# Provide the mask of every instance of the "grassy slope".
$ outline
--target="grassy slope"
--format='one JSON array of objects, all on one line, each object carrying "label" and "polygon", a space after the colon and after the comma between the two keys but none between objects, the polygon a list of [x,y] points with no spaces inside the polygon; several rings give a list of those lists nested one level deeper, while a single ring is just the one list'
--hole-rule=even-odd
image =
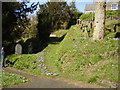
[{"label": "grassy slope", "polygon": [[[81,37],[80,36],[81,31],[79,30],[74,30],[71,28],[64,40],[60,43],[61,44],[55,47],[57,47],[56,50],[51,49],[54,48],[55,45],[50,45],[45,49],[48,50],[47,48],[51,48],[49,52],[46,56],[49,55],[46,58],[50,65],[54,63],[57,67],[59,69],[57,69],[60,74],[60,77],[71,79],[79,81],[91,82],[95,82],[98,80],[96,79],[101,79],[114,82],[118,80],[118,64],[117,59],[118,61],[117,54],[118,44],[118,40],[113,40],[107,39],[107,35],[104,40],[96,43],[93,43],[91,39],[85,39]],[[114,35],[116,33],[110,33],[112,34],[108,36]],[[71,38],[71,34],[72,36],[75,40],[72,40]],[[51,71],[56,69],[52,68]],[[50,67],[52,66],[47,65]],[[51,56],[53,57],[48,57]]]},{"label": "grassy slope", "polygon": [[[85,81],[90,82],[96,81],[97,80],[92,80],[95,76],[95,78],[106,79],[112,81],[116,81],[118,80],[116,75],[117,75],[118,71],[117,73],[117,53],[118,45],[117,41],[113,40],[109,40],[105,39],[103,41],[95,43],[91,42],[91,39],[80,39],[70,40],[70,34],[72,34],[74,38],[78,38],[79,36],[79,31],[73,31],[71,30],[68,34],[64,41],[61,44],[61,48],[59,52],[61,57],[58,61],[60,65],[59,65],[63,75],[62,76],[66,78],[68,78],[68,77],[72,79]],[[113,68],[110,67],[114,66],[113,67]],[[67,77],[66,75],[67,73]]]},{"label": "grassy slope", "polygon": [[[7,57],[8,58],[12,61],[13,61],[16,59],[18,59],[14,66],[10,66],[21,70],[27,71],[25,72],[33,73],[37,75],[41,75],[41,72],[38,65],[42,63],[40,62],[38,62],[37,59],[38,57],[42,57],[44,58],[44,64],[47,65],[47,72],[59,73],[59,77],[65,78],[77,81],[82,81],[90,83],[95,83],[99,84],[98,80],[104,80],[114,82],[118,81],[118,57],[117,53],[118,47],[118,40],[107,39],[109,38],[107,37],[114,37],[115,33],[111,33],[107,35],[106,35],[105,39],[96,43],[93,43],[91,39],[92,38],[83,38],[88,35],[87,34],[82,32],[79,28],[80,27],[78,25],[72,26],[65,37],[62,42],[56,43],[52,43],[47,46],[43,51],[36,54],[30,54],[32,55],[27,54],[21,55],[20,56],[16,55],[12,55]],[[58,31],[53,34],[55,34],[59,37],[67,32],[65,31]],[[77,27],[75,31],[74,28],[74,27]],[[41,55],[43,53],[45,54],[42,56]]]}]

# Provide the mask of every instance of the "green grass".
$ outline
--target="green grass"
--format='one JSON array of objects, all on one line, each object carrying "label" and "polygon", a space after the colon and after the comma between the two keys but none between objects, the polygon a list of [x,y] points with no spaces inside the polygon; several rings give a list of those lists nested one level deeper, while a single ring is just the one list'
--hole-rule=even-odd
[{"label": "green grass", "polygon": [[11,61],[12,62],[13,62],[17,59],[16,63],[14,65],[10,65],[10,67],[13,67],[20,70],[23,70],[29,73],[34,73],[39,75],[42,73],[38,71],[40,70],[39,69],[37,65],[41,64],[38,62],[37,61],[37,55],[35,54],[30,54],[16,55],[14,54],[9,56],[5,59],[10,59]]},{"label": "green grass", "polygon": [[[18,69],[41,76],[41,72],[38,65],[42,63],[40,62],[38,62],[37,59],[39,57],[43,57],[45,62],[43,63],[48,66],[47,67],[46,71],[49,72],[55,73],[59,73],[59,78],[64,78],[77,81],[81,81],[91,83],[95,83],[101,85],[97,80],[100,79],[105,80],[116,83],[118,80],[118,53],[117,55],[118,47],[118,40],[107,39],[109,38],[107,37],[114,37],[116,33],[112,32],[106,32],[106,36],[105,36],[104,40],[96,42],[97,43],[92,42],[92,38],[87,38],[86,39],[87,33],[83,33],[79,28],[81,26],[77,25],[73,25],[69,30],[63,31],[65,30],[54,32],[56,33],[52,33],[58,36],[56,37],[60,37],[66,33],[68,33],[67,34],[63,40],[64,41],[62,41],[58,43],[49,43],[49,45],[42,51],[36,54],[31,54],[15,55],[11,55],[6,58],[7,59],[8,57],[11,61],[15,61],[13,60],[18,59],[14,66],[10,66],[17,69]],[[74,27],[76,27],[76,30],[74,30]],[[91,34],[90,36],[92,37],[92,33],[89,34]],[[44,53],[44,55],[40,55],[43,53]],[[118,27],[117,30],[118,32]]]},{"label": "green grass", "polygon": [[16,85],[21,83],[25,83],[29,81],[29,80],[24,77],[22,77],[22,76],[11,73],[10,73],[6,71],[2,71],[2,87],[9,87],[13,85]]},{"label": "green grass", "polygon": [[[57,56],[62,58],[58,59],[57,59],[56,63],[57,63],[59,68],[62,73],[61,77],[63,77],[71,79],[83,81],[90,82],[92,77],[93,78],[96,78],[96,74],[92,71],[88,73],[85,71],[88,70],[89,72],[90,66],[92,70],[93,68],[91,67],[101,61],[103,62],[108,61],[108,62],[110,61],[115,62],[116,66],[117,64],[117,57],[118,41],[112,40],[107,40],[107,38],[106,38],[102,41],[95,43],[91,42],[91,39],[80,39],[70,40],[70,36],[68,35],[72,34],[74,38],[79,37],[77,35],[79,31],[73,31],[71,30],[65,38],[63,42],[61,42],[61,46],[59,52],[58,50],[59,56]],[[104,78],[106,79],[115,81],[119,79],[115,78],[117,74],[117,66],[115,70],[112,70],[110,66],[109,66],[105,68],[104,68],[106,72],[105,72],[106,74],[107,72],[106,76],[100,76],[101,72],[97,72],[97,74],[100,78]],[[112,74],[111,77],[109,74],[113,73],[115,72],[116,70],[116,74],[114,75]],[[110,53],[109,53],[110,51],[114,51]],[[89,73],[93,73],[91,74],[89,76]],[[107,76],[107,75],[108,73],[109,76]],[[111,69],[111,71],[108,70]],[[104,54],[107,53],[109,54]],[[97,69],[96,67],[95,70]],[[115,79],[112,78],[114,77]],[[92,80],[95,81],[94,79]],[[100,64],[102,64],[101,62]],[[66,75],[67,73],[67,77]]]},{"label": "green grass", "polygon": [[56,37],[60,37],[66,33],[67,33],[68,30],[59,30],[53,33],[54,34],[56,35]]}]

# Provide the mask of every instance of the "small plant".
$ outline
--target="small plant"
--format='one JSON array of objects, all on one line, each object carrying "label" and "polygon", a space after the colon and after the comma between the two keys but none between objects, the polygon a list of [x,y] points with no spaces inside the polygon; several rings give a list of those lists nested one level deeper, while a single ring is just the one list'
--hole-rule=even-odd
[{"label": "small plant", "polygon": [[97,81],[97,78],[100,78],[98,76],[94,76],[90,78],[88,82],[88,83],[92,83]]}]

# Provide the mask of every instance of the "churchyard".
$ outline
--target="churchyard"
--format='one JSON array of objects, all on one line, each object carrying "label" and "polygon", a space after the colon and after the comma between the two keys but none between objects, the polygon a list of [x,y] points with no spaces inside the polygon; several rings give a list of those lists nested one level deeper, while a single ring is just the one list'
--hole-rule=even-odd
[{"label": "churchyard", "polygon": [[[98,84],[99,85],[106,87],[116,87],[118,82],[118,51],[119,53],[118,46],[119,48],[118,43],[119,39],[118,38],[114,38],[120,27],[117,24],[117,28],[115,33],[114,31],[113,24],[118,23],[117,21],[113,20],[114,21],[110,21],[106,22],[106,29],[105,36],[104,40],[97,42],[98,43],[91,42],[92,35],[93,29],[88,26],[88,28],[84,27],[82,27],[82,24],[73,25],[69,30],[60,30],[53,33],[51,34],[56,35],[56,39],[55,37],[46,44],[43,45],[41,51],[36,53],[32,53],[35,51],[32,51],[34,47],[35,46],[29,46],[29,43],[28,46],[27,53],[22,53],[22,47],[25,47],[18,44],[15,45],[15,53],[6,57],[5,60],[9,60],[11,62],[6,63],[6,66],[27,72],[27,73],[37,75],[43,77],[49,77],[67,79],[77,82],[82,81],[86,83]],[[111,29],[111,31],[107,31],[107,29]],[[63,40],[60,38],[64,36]],[[40,45],[39,43],[35,43]],[[86,32],[89,31],[90,29],[90,32]],[[82,30],[87,30],[85,31]]]},{"label": "churchyard", "polygon": [[[27,3],[2,3],[3,10],[2,15],[3,19],[2,20],[2,39],[3,39],[2,43],[1,54],[1,61],[2,61],[1,65],[3,69],[1,69],[1,77],[3,77],[0,84],[0,88],[13,87],[21,88],[24,87],[39,88],[44,87],[42,88],[53,87],[51,88],[57,87],[61,87],[65,88],[66,87],[70,88],[71,87],[98,88],[102,87],[107,88],[116,88],[120,85],[119,76],[119,60],[118,62],[120,52],[119,48],[120,40],[120,29],[119,14],[120,14],[119,10],[105,10],[106,5],[105,0],[103,2],[99,2],[95,0],[96,8],[95,9],[95,13],[93,12],[86,14],[78,11],[76,7],[75,2],[73,2],[69,5],[65,2],[47,2],[44,4],[35,3],[31,3],[31,7],[27,7]],[[35,16],[27,17],[28,13],[32,14],[36,10],[39,5],[40,9]],[[115,3],[113,8],[115,7]]]}]

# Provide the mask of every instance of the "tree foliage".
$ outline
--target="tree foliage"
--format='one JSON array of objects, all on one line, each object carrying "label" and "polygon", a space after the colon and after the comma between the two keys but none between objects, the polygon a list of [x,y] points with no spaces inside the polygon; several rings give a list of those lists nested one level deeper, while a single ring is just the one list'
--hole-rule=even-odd
[{"label": "tree foliage", "polygon": [[2,34],[3,38],[2,36],[3,41],[7,40],[8,41],[13,41],[14,35],[13,37],[13,32],[17,32],[12,30],[15,28],[13,27],[17,24],[16,21],[17,23],[17,18],[14,12],[16,11],[14,10],[17,10],[20,6],[21,5],[17,2],[18,3],[13,2],[7,3],[8,2],[3,2],[2,5]]},{"label": "tree foliage", "polygon": [[28,23],[29,24],[27,28],[26,26],[26,30],[25,28],[23,35],[22,36],[23,38],[30,37],[28,38],[32,37],[36,37],[38,32],[37,33],[37,28],[36,27],[38,22],[37,17],[38,16],[32,15],[31,18]]},{"label": "tree foliage", "polygon": [[61,26],[64,22],[68,22],[68,18],[70,18],[67,12],[68,8],[69,8],[66,3],[67,2],[47,2],[46,4],[40,5],[40,10],[38,14],[38,24],[37,26],[39,33],[40,40],[43,42],[48,40],[49,36],[51,32],[55,31],[55,30],[60,28],[60,24]]},{"label": "tree foliage", "polygon": [[76,24],[76,20],[82,15],[82,12],[78,12],[75,5],[75,2],[71,2],[69,8],[70,6],[70,12],[69,16],[70,14],[69,26],[68,27],[70,27],[72,25]]},{"label": "tree foliage", "polygon": [[40,11],[38,13],[38,24],[37,26],[40,40],[43,42],[48,40],[49,38],[50,33],[61,28],[63,26],[67,28],[69,28],[71,25],[76,24],[76,20],[79,16],[80,15],[82,14],[78,13],[77,14],[77,10],[75,6],[75,3],[71,3],[70,7],[66,2],[48,2],[45,4],[40,5]]},{"label": "tree foliage", "polygon": [[38,2],[37,4],[32,3],[30,7],[27,7],[27,3],[29,2],[20,2],[22,3],[18,2],[3,2],[2,5],[2,34],[3,44],[5,44],[7,42],[15,42],[17,39],[21,38],[22,33],[24,30],[28,25],[29,19],[28,20],[27,15],[29,12],[33,13],[33,12],[37,7]]}]

